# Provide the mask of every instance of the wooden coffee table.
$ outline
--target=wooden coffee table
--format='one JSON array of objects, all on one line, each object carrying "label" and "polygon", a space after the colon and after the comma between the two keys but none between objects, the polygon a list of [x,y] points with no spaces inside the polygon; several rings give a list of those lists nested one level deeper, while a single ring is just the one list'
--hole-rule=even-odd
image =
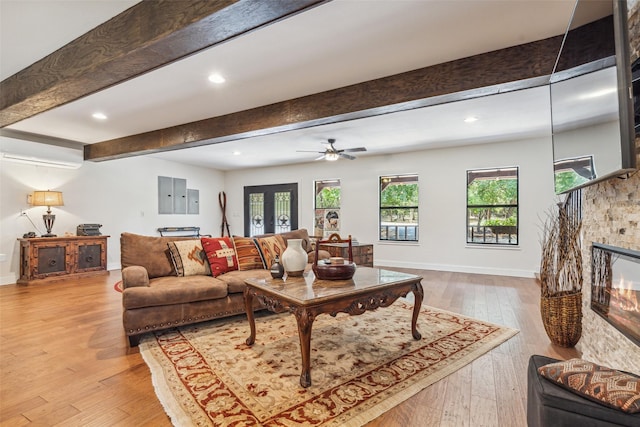
[{"label": "wooden coffee table", "polygon": [[388,307],[400,297],[412,292],[415,300],[411,323],[412,337],[417,340],[421,339],[421,335],[417,329],[417,320],[423,298],[423,290],[421,284],[422,277],[414,275],[369,267],[358,267],[352,279],[336,281],[316,280],[312,271],[306,272],[303,277],[290,277],[286,279],[247,279],[244,294],[245,306],[250,327],[250,335],[245,342],[250,346],[254,344],[256,335],[253,301],[254,297],[261,301],[268,310],[275,312],[289,311],[296,316],[302,356],[302,368],[300,383],[303,388],[311,386],[310,363],[310,347],[312,326],[316,316],[325,313],[335,316],[340,312],[356,315],[382,307]]}]

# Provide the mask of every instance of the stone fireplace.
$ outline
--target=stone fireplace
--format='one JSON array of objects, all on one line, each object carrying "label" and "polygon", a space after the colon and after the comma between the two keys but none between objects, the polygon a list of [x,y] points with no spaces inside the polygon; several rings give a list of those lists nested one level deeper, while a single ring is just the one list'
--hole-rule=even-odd
[{"label": "stone fireplace", "polygon": [[[640,374],[640,347],[598,314],[591,309],[592,253],[592,243],[597,243],[640,252],[640,172],[637,172],[627,179],[613,178],[601,183],[583,189],[582,217],[583,221],[583,275],[584,279],[583,294],[583,308],[582,337],[576,347],[582,354],[582,358],[619,369]],[[636,138],[637,154],[640,149],[640,138]]]},{"label": "stone fireplace", "polygon": [[[593,242],[640,251],[640,171],[625,179],[614,178],[583,189],[582,215],[583,225],[583,275],[584,279],[583,294],[583,308],[582,337],[576,347],[585,359],[620,369],[640,374],[640,347],[591,309],[591,247]],[[629,21],[630,57],[631,63],[640,57],[640,3],[635,0],[628,1]],[[640,138],[636,137],[636,151],[638,164],[640,167]]]},{"label": "stone fireplace", "polygon": [[617,247],[593,243],[592,248],[591,309],[633,342],[640,347],[640,252]]}]

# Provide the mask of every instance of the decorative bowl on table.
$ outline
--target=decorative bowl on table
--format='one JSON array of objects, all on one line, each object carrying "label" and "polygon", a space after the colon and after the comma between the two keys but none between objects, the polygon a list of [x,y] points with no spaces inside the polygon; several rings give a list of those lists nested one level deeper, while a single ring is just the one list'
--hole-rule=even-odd
[{"label": "decorative bowl on table", "polygon": [[324,280],[347,280],[352,278],[356,270],[356,264],[351,262],[345,262],[341,264],[317,263],[319,264],[311,266],[317,279]]}]

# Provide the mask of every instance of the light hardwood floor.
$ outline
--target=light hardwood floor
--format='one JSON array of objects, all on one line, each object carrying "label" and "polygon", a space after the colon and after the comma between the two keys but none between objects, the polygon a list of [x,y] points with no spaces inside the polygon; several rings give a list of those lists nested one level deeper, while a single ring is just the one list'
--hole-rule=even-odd
[{"label": "light hardwood floor", "polygon": [[[154,393],[149,371],[137,349],[128,349],[121,322],[121,295],[112,288],[121,277],[117,270],[107,275],[28,286],[12,285],[0,286],[0,426],[38,425],[85,426],[171,426],[170,422]],[[370,423],[369,427],[410,426],[526,426],[526,368],[530,354],[540,354],[563,359],[579,356],[576,350],[556,347],[549,343],[539,316],[539,287],[533,279],[418,270],[402,270],[424,276],[425,304],[518,329],[520,334],[439,382],[427,388]]]}]

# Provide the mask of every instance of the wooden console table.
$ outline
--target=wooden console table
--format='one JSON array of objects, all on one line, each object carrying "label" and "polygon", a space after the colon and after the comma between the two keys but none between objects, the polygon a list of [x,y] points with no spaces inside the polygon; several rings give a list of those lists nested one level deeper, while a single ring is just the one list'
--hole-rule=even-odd
[{"label": "wooden console table", "polygon": [[[360,266],[373,267],[374,260],[373,251],[373,244],[353,244],[352,247],[353,261],[356,265]],[[324,249],[330,253],[332,257],[341,257],[345,259],[349,259],[348,250],[348,243],[320,243],[320,249]]]},{"label": "wooden console table", "polygon": [[17,283],[22,284],[28,284],[35,281],[45,281],[100,274],[106,274],[107,258],[107,236],[68,236],[60,237],[22,238],[18,239],[20,243],[20,276]]}]

